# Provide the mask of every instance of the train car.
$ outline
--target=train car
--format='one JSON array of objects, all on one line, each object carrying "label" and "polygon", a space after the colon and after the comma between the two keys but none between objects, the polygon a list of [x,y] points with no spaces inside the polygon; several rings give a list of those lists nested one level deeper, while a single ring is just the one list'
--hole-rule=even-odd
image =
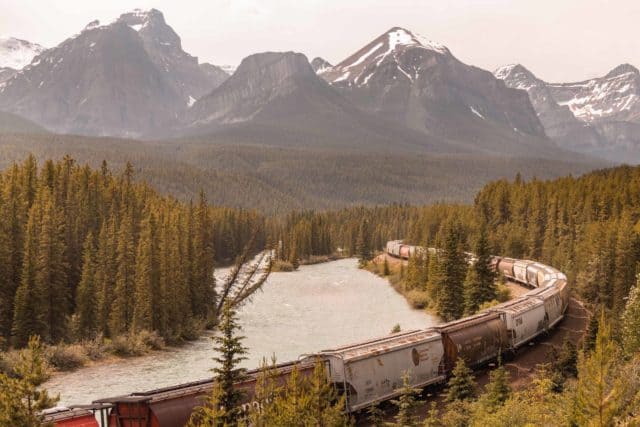
[{"label": "train car", "polygon": [[551,329],[563,318],[564,312],[564,307],[560,290],[556,286],[556,279],[553,279],[548,282],[548,286],[543,288],[539,288],[526,294],[527,296],[540,299],[543,302],[548,322],[547,329]]},{"label": "train car", "polygon": [[399,257],[401,258],[408,259],[410,256],[410,246],[402,244],[399,249]]},{"label": "train car", "polygon": [[496,256],[492,256],[490,261],[490,265],[491,269],[495,271],[495,272],[499,272],[498,267],[501,257]]},{"label": "train car", "polygon": [[563,307],[563,312],[566,311],[569,304],[570,296],[570,291],[569,287],[567,283],[566,277],[564,274],[560,274],[562,278],[556,279],[555,285],[554,287],[559,290],[562,301]]},{"label": "train car", "polygon": [[52,425],[55,427],[100,427],[93,412],[86,409],[71,408],[63,407],[56,407],[43,411],[44,419],[44,425]]},{"label": "train car", "polygon": [[529,285],[533,287],[538,287],[543,285],[545,281],[545,271],[542,265],[534,262],[526,266],[526,280]]},{"label": "train car", "polygon": [[527,276],[527,267],[533,263],[532,261],[524,260],[516,260],[513,265],[513,278],[517,281],[528,285]]},{"label": "train car", "polygon": [[[195,408],[202,405],[212,390],[214,383],[212,379],[208,379],[180,385],[93,401],[95,405],[111,406],[108,416],[109,422],[108,427],[173,427],[182,426],[186,424]],[[276,386],[284,385],[293,369],[297,368],[302,376],[307,376],[312,374],[314,367],[313,362],[306,363],[291,362],[275,366],[274,382]],[[244,392],[242,407],[247,412],[254,403],[255,387],[258,379],[262,372],[259,368],[248,372],[246,381],[234,385]]]},{"label": "train car", "polygon": [[498,272],[502,274],[506,277],[510,279],[514,277],[513,267],[516,260],[511,258],[501,258],[499,262],[498,263]]},{"label": "train car", "polygon": [[490,308],[489,311],[499,314],[502,318],[508,332],[509,342],[509,349],[514,350],[523,344],[529,341],[548,329],[548,319],[545,309],[544,302],[540,299],[532,297],[522,297]]},{"label": "train car", "polygon": [[402,377],[405,371],[409,374],[411,387],[420,388],[446,379],[442,364],[444,351],[440,334],[436,331],[427,329],[400,333],[361,343],[330,350],[325,350],[313,356],[327,361],[329,379],[340,390],[346,390],[347,409],[350,413],[396,396],[403,382]]},{"label": "train car", "polygon": [[499,313],[489,312],[482,313],[438,326],[434,328],[441,333],[445,354],[445,369],[448,373],[454,368],[457,358],[462,357],[469,366],[478,366],[496,357],[503,350],[507,348],[509,344],[506,326]]},{"label": "train car", "polygon": [[391,241],[387,242],[386,249],[387,253],[394,256],[399,256],[399,249],[401,245],[402,241],[400,240],[393,240],[395,241]]}]

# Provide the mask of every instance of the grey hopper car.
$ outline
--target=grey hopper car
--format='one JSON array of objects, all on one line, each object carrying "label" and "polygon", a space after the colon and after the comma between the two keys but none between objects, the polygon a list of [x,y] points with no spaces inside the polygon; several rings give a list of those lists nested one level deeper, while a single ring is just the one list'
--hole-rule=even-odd
[{"label": "grey hopper car", "polygon": [[533,261],[521,260],[515,260],[513,267],[513,277],[515,280],[524,284],[529,284],[527,280],[527,267],[531,264],[533,264]]},{"label": "grey hopper car", "polygon": [[330,350],[325,350],[311,357],[320,357],[327,362],[330,381],[339,389],[346,391],[347,411],[355,411],[398,395],[398,390],[402,385],[402,377],[405,372],[409,374],[411,387],[423,387],[436,382],[444,381],[446,377],[443,368],[443,346],[440,334],[434,330],[428,329],[396,334],[362,343]]},{"label": "grey hopper car", "polygon": [[489,311],[500,314],[508,331],[509,341],[509,348],[514,349],[529,341],[548,329],[548,320],[543,301],[537,298],[527,297],[522,297],[490,308]]},{"label": "grey hopper car", "polygon": [[543,301],[548,322],[547,328],[550,329],[554,327],[556,323],[563,318],[563,310],[564,310],[561,291],[555,287],[556,279],[552,279],[548,283],[547,287],[543,288],[539,288],[529,292],[526,295],[530,297],[534,297]]}]

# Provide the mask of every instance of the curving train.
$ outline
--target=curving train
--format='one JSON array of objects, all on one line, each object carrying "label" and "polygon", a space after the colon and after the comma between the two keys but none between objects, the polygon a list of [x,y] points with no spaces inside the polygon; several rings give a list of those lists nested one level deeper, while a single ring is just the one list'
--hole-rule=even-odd
[{"label": "curving train", "polygon": [[[513,351],[554,327],[563,317],[569,302],[569,291],[566,276],[556,269],[533,261],[499,257],[493,257],[491,265],[501,274],[532,289],[522,296],[482,311],[475,315],[427,329],[402,332],[383,337],[302,356],[296,361],[276,366],[276,382],[283,385],[295,366],[302,375],[310,375],[317,360],[324,362],[329,381],[342,393],[346,395],[346,412],[354,412],[397,396],[404,373],[409,374],[411,386],[418,388],[445,381],[459,358],[463,358],[469,366],[475,367],[496,359],[499,354]],[[183,426],[193,410],[212,389],[214,380],[206,380],[161,389],[98,400],[91,405],[55,411],[47,415],[47,421],[61,427],[115,426],[120,427],[166,427]],[[406,259],[417,254],[435,250],[405,244],[397,240],[387,243],[386,250],[389,255]],[[236,386],[245,391],[244,409],[248,409],[255,404],[253,397],[259,370],[249,371],[248,380]],[[475,261],[472,254],[468,254],[469,263]]]}]

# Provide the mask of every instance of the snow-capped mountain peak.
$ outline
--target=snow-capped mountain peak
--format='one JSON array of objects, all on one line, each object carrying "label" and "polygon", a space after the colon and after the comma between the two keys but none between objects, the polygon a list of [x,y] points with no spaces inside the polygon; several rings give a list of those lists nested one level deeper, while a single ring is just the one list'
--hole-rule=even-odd
[{"label": "snow-capped mountain peak", "polygon": [[334,67],[327,69],[320,73],[329,83],[351,86],[362,86],[367,84],[380,68],[394,63],[394,67],[399,74],[396,78],[413,80],[418,77],[419,70],[407,62],[409,56],[413,58],[409,62],[423,62],[417,58],[432,55],[451,57],[451,53],[446,47],[436,42],[431,41],[415,33],[400,27],[394,27],[383,34]]},{"label": "snow-capped mountain peak", "polygon": [[425,48],[444,54],[448,54],[449,50],[442,44],[429,40],[422,36],[400,27],[394,27],[386,33],[389,40],[389,49],[395,50],[398,45],[407,46],[412,46]]},{"label": "snow-capped mountain peak", "polygon": [[6,38],[0,37],[0,68],[11,68],[17,70],[21,69],[32,61],[34,57],[42,53],[45,49],[43,46],[23,40],[18,39],[11,37]]}]

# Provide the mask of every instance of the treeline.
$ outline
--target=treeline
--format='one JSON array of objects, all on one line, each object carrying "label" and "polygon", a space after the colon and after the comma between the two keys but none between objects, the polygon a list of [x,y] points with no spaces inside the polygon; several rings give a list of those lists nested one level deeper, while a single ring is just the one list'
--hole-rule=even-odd
[{"label": "treeline", "polygon": [[134,182],[133,169],[129,163],[121,174],[114,175],[104,162],[100,171],[79,165],[69,156],[58,162],[48,161],[39,168],[33,156],[29,156],[23,163],[13,165],[0,176],[0,334],[4,345],[24,346],[32,335],[39,335],[46,344],[87,339],[101,335],[111,337],[143,330],[154,330],[169,341],[192,337],[198,329],[215,319],[215,288],[213,272],[215,263],[232,261],[242,250],[255,232],[257,247],[264,246],[264,219],[256,213],[233,209],[209,207],[203,195],[195,203],[185,203],[159,195],[147,185]]},{"label": "treeline", "polygon": [[569,177],[551,181],[536,181],[525,182],[517,177],[513,182],[502,180],[487,185],[476,197],[476,208],[479,218],[486,223],[491,231],[490,239],[494,253],[543,261],[567,273],[573,287],[586,302],[602,305],[614,313],[622,313],[631,286],[635,281],[640,254],[640,168],[625,166],[591,173],[578,178]]},{"label": "treeline", "polygon": [[338,211],[320,212],[310,211],[289,213],[284,219],[276,218],[269,222],[269,232],[274,242],[281,242],[276,251],[278,256],[282,260],[303,259],[313,256],[331,255],[337,252],[349,256],[360,256],[363,251],[370,254],[377,250],[382,250],[388,240],[403,239],[421,244],[433,244],[443,233],[445,223],[453,217],[457,218],[466,236],[472,234],[474,221],[474,211],[471,206],[459,205],[436,204],[431,206],[418,207],[409,205],[394,204],[387,206],[346,208]]}]

